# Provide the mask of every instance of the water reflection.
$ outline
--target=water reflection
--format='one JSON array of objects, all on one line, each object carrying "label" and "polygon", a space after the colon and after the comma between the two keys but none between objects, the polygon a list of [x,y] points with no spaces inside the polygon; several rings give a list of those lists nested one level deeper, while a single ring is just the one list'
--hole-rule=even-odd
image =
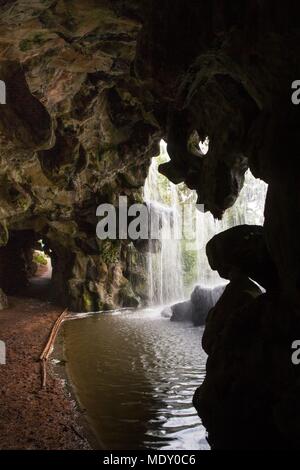
[{"label": "water reflection", "polygon": [[157,309],[148,309],[141,311],[124,311],[118,315],[108,314],[100,314],[65,323],[64,328],[66,358],[68,371],[82,406],[87,410],[88,418],[95,431],[102,446],[106,449],[135,449],[150,448],[173,449],[194,449],[209,448],[205,438],[205,430],[192,405],[192,397],[195,389],[204,379],[206,356],[201,347],[202,329],[185,324],[175,323],[161,317]]}]

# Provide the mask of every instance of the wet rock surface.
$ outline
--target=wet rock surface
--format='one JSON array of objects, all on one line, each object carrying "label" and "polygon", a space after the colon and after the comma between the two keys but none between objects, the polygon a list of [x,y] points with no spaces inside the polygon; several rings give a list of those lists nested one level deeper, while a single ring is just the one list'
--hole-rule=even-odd
[{"label": "wet rock surface", "polygon": [[[0,221],[0,242],[4,260],[12,253],[7,243],[15,232],[31,231],[44,241],[51,251],[53,260],[53,289],[59,301],[78,311],[89,311],[136,305],[144,302],[148,291],[142,285],[142,265],[134,263],[129,257],[135,247],[125,241],[117,240],[111,243],[96,238],[96,208],[101,202],[117,205],[119,195],[127,196],[131,202],[142,202],[141,192],[151,157],[158,153],[158,142],[161,134],[160,127],[151,111],[153,99],[133,72],[137,38],[142,26],[140,13],[142,8],[132,2],[57,2],[46,0],[28,4],[25,9],[22,2],[2,2],[0,6],[0,47],[1,51],[0,78],[6,84],[6,104],[1,106],[0,124],[1,156],[0,160],[1,200]],[[9,276],[0,284],[8,293],[18,284]],[[20,249],[13,255],[21,270],[22,260],[16,260],[24,250],[19,242]],[[134,282],[129,281],[132,269]],[[22,232],[18,240],[26,238]]]},{"label": "wet rock surface", "polygon": [[206,287],[199,285],[194,288],[190,300],[189,300],[172,305],[170,309],[172,313],[171,321],[190,321],[196,326],[201,326],[205,325],[206,319],[209,312],[215,305],[218,300],[222,294],[225,288],[225,286]]},{"label": "wet rock surface", "polygon": [[[70,1],[38,0],[29,4],[17,0],[0,4],[0,79],[7,81],[7,104],[0,112],[0,243],[4,272],[17,231],[24,240],[24,231],[30,231],[44,240],[53,256],[53,289],[62,302],[77,310],[99,310],[140,303],[146,298],[143,265],[135,251],[135,263],[130,263],[129,251],[139,248],[124,240],[108,243],[95,238],[96,208],[102,202],[116,204],[119,195],[127,195],[130,201],[139,201],[150,160],[157,152],[158,140],[165,138],[171,160],[161,166],[161,172],[176,183],[183,181],[198,193],[198,201],[218,219],[235,202],[243,185],[245,171],[250,168],[253,174],[269,184],[263,228],[252,228],[253,236],[244,236],[242,228],[213,240],[208,250],[213,268],[222,271],[231,282],[208,320],[205,344],[209,354],[206,381],[195,397],[195,404],[207,427],[212,447],[297,447],[299,411],[297,400],[299,372],[290,362],[290,341],[299,338],[300,281],[299,202],[299,139],[300,107],[291,103],[291,83],[300,76],[299,38],[299,4],[248,0],[237,8],[235,3],[224,1],[161,1],[159,9],[154,1]],[[13,277],[0,275],[0,287],[9,292],[14,283]],[[209,152],[204,156],[198,149],[197,142],[209,137]],[[266,294],[259,294],[255,287],[246,284],[249,276],[266,288]],[[21,284],[28,263],[15,259]],[[22,246],[15,250],[16,259],[27,250]]]},{"label": "wet rock surface", "polygon": [[[271,2],[247,2],[237,11],[225,2],[211,4],[175,1],[169,14],[170,2],[162,1],[159,10],[153,1],[89,1],[86,5],[78,0],[70,2],[38,1],[24,10],[22,1],[1,4],[0,75],[7,85],[7,104],[1,108],[1,149],[0,172],[1,186],[0,243],[5,247],[12,231],[31,230],[46,241],[53,254],[53,284],[58,297],[75,310],[98,310],[145,303],[147,295],[143,279],[144,262],[130,260],[132,249],[143,250],[142,244],[118,240],[110,244],[95,238],[96,208],[101,203],[117,204],[119,195],[127,195],[131,202],[141,202],[141,189],[146,177],[151,157],[157,154],[159,139],[165,138],[171,160],[161,166],[161,172],[177,183],[184,181],[188,187],[197,191],[199,201],[219,219],[226,209],[233,205],[243,185],[245,171],[250,167],[254,174],[269,183],[268,206],[280,206],[284,193],[290,193],[291,205],[296,204],[297,174],[286,162],[284,173],[280,174],[281,142],[288,143],[287,153],[292,155],[298,144],[297,138],[298,108],[290,103],[291,82],[300,74],[297,46],[300,33],[297,26],[298,8],[296,4],[283,12],[282,7]],[[289,269],[297,270],[296,257],[284,256],[278,260],[280,248],[272,238],[274,218],[268,211],[266,222],[271,230],[265,230],[267,246],[273,263],[285,264],[285,279]],[[208,136],[209,152],[204,156],[197,145]],[[282,214],[282,223],[287,223],[286,216]],[[273,14],[266,20],[269,9]]]},{"label": "wet rock surface", "polygon": [[193,306],[192,320],[195,326],[204,325],[209,312],[214,306],[222,294],[226,286],[205,287],[201,286],[196,286],[191,295],[191,302]]},{"label": "wet rock surface", "polygon": [[171,310],[172,314],[170,320],[173,321],[192,321],[193,310],[193,306],[191,301],[185,301],[173,305],[171,306]]}]

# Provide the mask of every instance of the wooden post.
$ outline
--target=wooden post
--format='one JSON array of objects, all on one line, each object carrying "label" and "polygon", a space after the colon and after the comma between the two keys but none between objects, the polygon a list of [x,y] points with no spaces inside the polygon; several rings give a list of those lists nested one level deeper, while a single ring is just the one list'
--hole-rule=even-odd
[{"label": "wooden post", "polygon": [[65,309],[57,319],[53,326],[49,336],[48,340],[44,349],[41,355],[40,356],[41,365],[42,379],[42,388],[46,388],[47,374],[47,361],[51,352],[60,327],[63,321],[67,315],[68,313],[68,309]]}]

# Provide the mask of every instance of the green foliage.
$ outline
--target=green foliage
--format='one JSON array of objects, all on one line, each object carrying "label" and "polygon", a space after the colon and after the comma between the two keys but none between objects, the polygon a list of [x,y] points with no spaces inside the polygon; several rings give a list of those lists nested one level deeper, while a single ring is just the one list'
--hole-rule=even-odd
[{"label": "green foliage", "polygon": [[93,309],[93,301],[89,292],[85,289],[84,290],[82,298],[84,311],[92,311]]},{"label": "green foliage", "polygon": [[41,252],[36,252],[38,251],[34,252],[33,259],[34,262],[41,265],[47,265],[47,257]]},{"label": "green foliage", "polygon": [[197,280],[198,270],[197,261],[198,263],[198,256],[196,250],[192,250],[188,248],[186,240],[182,240],[182,247],[181,245],[183,275],[184,283],[184,288],[189,294],[190,288],[194,285]]},{"label": "green foliage", "polygon": [[120,257],[120,245],[118,240],[105,240],[102,245],[101,254],[103,260],[108,266],[108,264],[112,264],[118,262]]},{"label": "green foliage", "polygon": [[[222,220],[215,220],[208,211],[200,217],[196,210],[197,196],[196,191],[192,191],[183,183],[176,185],[172,184],[169,180],[158,172],[159,165],[170,160],[164,145],[161,145],[161,152],[159,156],[153,159],[145,187],[147,196],[152,200],[177,209],[177,223],[183,216],[184,226],[184,236],[187,238],[180,241],[181,264],[185,291],[188,294],[195,283],[199,282],[199,277],[204,278],[214,276],[213,272],[209,266],[205,251],[205,245],[215,234],[234,226],[246,224],[263,225],[263,210],[267,187],[265,183],[253,177],[249,170],[245,174],[245,182],[238,198],[234,205],[225,212]],[[196,233],[196,227],[200,232]],[[195,243],[191,244],[192,239]]]},{"label": "green foliage", "polygon": [[22,197],[17,200],[17,206],[23,210],[24,211],[25,211],[29,208],[30,204],[30,202],[29,198],[23,197]]}]

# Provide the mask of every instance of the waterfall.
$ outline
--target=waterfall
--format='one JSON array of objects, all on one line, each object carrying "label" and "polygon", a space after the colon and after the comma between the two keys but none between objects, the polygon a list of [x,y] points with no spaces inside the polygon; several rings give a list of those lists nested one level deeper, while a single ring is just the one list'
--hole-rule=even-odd
[{"label": "waterfall", "polygon": [[[159,235],[159,250],[153,252],[152,242],[149,239],[149,251],[147,259],[149,283],[149,301],[151,305],[161,305],[182,299],[184,295],[183,284],[182,259],[182,255],[180,235],[180,217],[178,191],[175,185],[158,173],[158,167],[159,163],[157,158],[153,158],[149,169],[149,173],[144,186],[144,200],[147,204],[150,215],[150,221],[158,217],[161,229]],[[166,144],[162,141],[160,150],[162,158],[168,159],[166,151]],[[161,190],[161,183],[164,187],[164,191]]]},{"label": "waterfall", "polygon": [[224,282],[217,272],[211,269],[208,262],[205,249],[207,242],[215,235],[237,225],[247,224],[252,225],[263,225],[264,219],[264,207],[267,189],[267,184],[261,180],[254,178],[249,169],[245,174],[245,180],[244,185],[236,202],[233,207],[227,210],[221,220],[214,219],[211,213],[204,213],[195,209],[196,224],[195,249],[197,256],[197,265],[198,269],[197,278],[197,283],[208,286],[213,286]]},{"label": "waterfall", "polygon": [[[150,305],[165,305],[189,297],[195,285],[200,284],[204,286],[211,287],[225,282],[217,273],[210,268],[205,251],[206,244],[216,234],[234,226],[242,224],[251,224],[262,225],[264,219],[263,215],[267,186],[263,181],[254,178],[249,169],[245,175],[245,182],[238,199],[233,207],[226,211],[222,220],[217,220],[208,212],[204,213],[196,209],[197,193],[189,189],[182,183],[176,186],[158,172],[158,165],[169,160],[165,142],[161,140],[160,149],[160,155],[152,160],[144,187],[144,200],[147,204],[151,219],[159,217],[160,233],[159,245],[153,250],[153,243],[149,239],[149,249],[147,257],[148,273],[148,295]],[[184,237],[182,237],[182,227],[184,227]]]}]

